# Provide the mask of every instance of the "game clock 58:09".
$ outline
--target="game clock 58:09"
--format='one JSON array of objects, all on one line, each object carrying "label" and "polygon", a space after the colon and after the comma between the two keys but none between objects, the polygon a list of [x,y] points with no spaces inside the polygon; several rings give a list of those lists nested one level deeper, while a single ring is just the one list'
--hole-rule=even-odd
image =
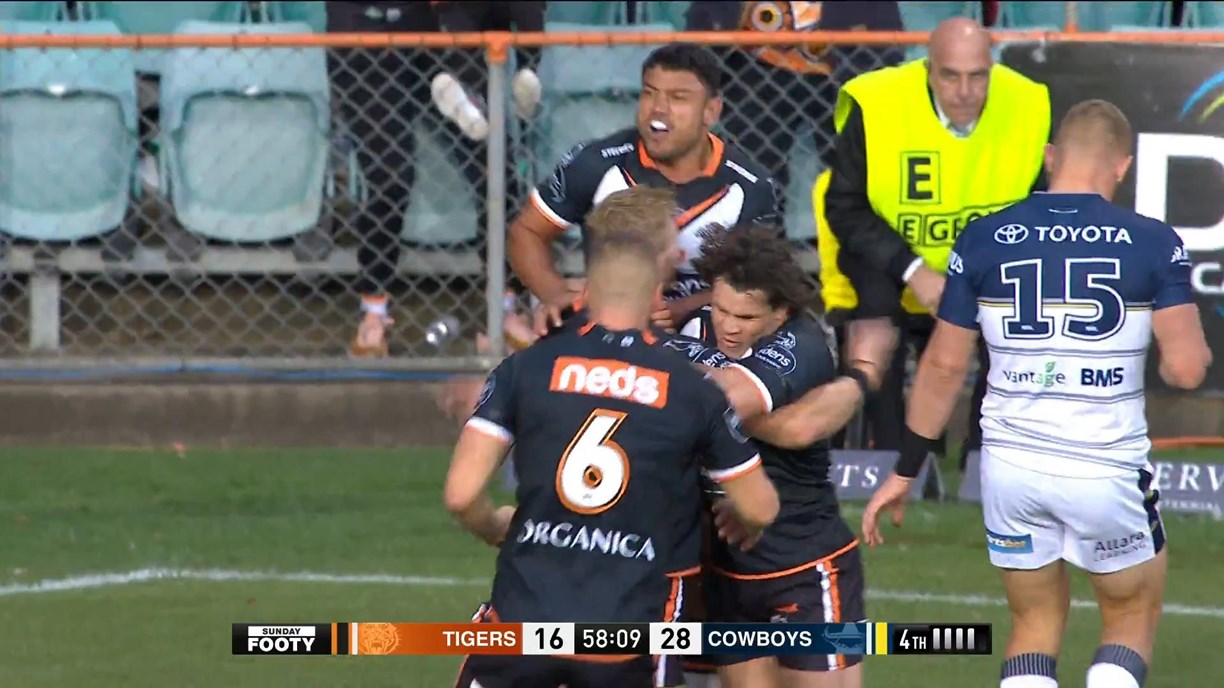
[{"label": "game clock 58:09", "polygon": [[647,654],[649,646],[649,624],[592,624],[580,623],[575,625],[575,654],[607,654],[612,655]]}]

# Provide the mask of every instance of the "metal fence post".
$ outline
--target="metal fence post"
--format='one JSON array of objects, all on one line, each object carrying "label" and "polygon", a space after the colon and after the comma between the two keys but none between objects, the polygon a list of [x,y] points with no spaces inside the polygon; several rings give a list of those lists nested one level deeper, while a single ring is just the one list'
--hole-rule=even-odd
[{"label": "metal fence post", "polygon": [[488,71],[488,89],[486,100],[489,118],[489,135],[487,149],[487,174],[486,195],[487,208],[486,247],[486,302],[487,309],[486,330],[494,357],[504,350],[504,323],[505,313],[503,297],[506,285],[506,179],[505,174],[507,129],[506,74],[510,40],[510,33],[490,34],[490,41],[485,51]]}]

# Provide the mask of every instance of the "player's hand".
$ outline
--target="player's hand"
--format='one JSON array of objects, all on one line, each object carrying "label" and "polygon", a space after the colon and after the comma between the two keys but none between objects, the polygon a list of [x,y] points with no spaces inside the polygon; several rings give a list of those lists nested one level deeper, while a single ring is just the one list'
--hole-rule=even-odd
[{"label": "player's hand", "polygon": [[877,391],[883,382],[883,378],[890,366],[891,359],[898,340],[898,329],[889,318],[873,318],[851,321],[847,326],[847,343],[846,358],[849,365],[858,368],[867,374],[872,391]]},{"label": "player's hand", "polygon": [[547,300],[542,299],[540,304],[535,310],[533,317],[533,332],[538,337],[543,337],[552,329],[562,324],[562,313],[572,305],[574,301],[581,293],[568,288],[566,290]]},{"label": "player's hand", "polygon": [[892,523],[899,528],[902,524],[905,506],[912,480],[893,473],[888,477],[883,485],[875,492],[864,511],[862,518],[862,537],[869,547],[884,543],[879,527],[878,520],[880,512],[886,509],[890,509],[892,513]]},{"label": "player's hand", "polygon": [[737,546],[744,551],[751,549],[759,540],[763,532],[762,530],[749,528],[738,518],[730,501],[726,499],[720,499],[713,504],[714,524],[719,536],[731,545]]},{"label": "player's hand", "polygon": [[516,512],[516,506],[503,506],[496,509],[493,516],[493,521],[494,527],[492,535],[486,542],[490,545],[495,547],[505,540],[510,528]]},{"label": "player's hand", "polygon": [[655,303],[652,310],[651,319],[651,325],[658,328],[668,331],[674,331],[676,321],[682,316],[673,313],[672,304],[666,303],[660,297]]},{"label": "player's hand", "polygon": [[921,304],[933,313],[937,310],[944,288],[946,277],[932,270],[924,264],[916,270],[909,280],[908,285]]}]

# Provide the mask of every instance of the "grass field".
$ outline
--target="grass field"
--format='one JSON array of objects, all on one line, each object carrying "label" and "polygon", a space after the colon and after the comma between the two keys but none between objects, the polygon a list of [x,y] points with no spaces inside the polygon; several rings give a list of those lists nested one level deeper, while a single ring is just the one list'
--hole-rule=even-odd
[{"label": "grass field", "polygon": [[[0,677],[0,686],[26,688],[50,686],[350,686],[449,687],[458,664],[455,658],[258,658],[230,656],[231,622],[464,621],[487,594],[494,552],[459,531],[439,504],[447,452],[440,450],[380,451],[294,450],[266,451],[142,451],[82,450],[4,450],[0,499]],[[977,509],[968,506],[920,504],[911,509],[904,531],[888,531],[889,544],[866,553],[869,614],[882,621],[990,621],[999,639],[1009,630],[998,577],[987,561]],[[1207,518],[1166,515],[1172,566],[1167,610],[1148,688],[1220,685],[1224,659],[1213,638],[1224,633],[1224,524]],[[997,686],[1000,639],[994,657],[942,658],[877,657],[867,660],[867,685],[924,688]],[[1060,673],[1065,686],[1081,685],[1099,625],[1090,607],[1074,610]],[[1089,600],[1086,581],[1076,578],[1075,598]],[[858,507],[847,505],[848,516],[857,525]],[[325,575],[285,577],[302,571]]]}]

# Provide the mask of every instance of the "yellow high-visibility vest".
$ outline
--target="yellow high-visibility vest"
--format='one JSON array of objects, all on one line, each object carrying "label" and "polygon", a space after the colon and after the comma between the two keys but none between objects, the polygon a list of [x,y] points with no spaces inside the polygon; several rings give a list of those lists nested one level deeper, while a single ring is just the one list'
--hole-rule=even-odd
[{"label": "yellow high-visibility vest", "polygon": [[[1049,89],[1000,64],[992,67],[988,97],[979,121],[970,136],[959,139],[942,124],[931,103],[924,59],[863,74],[846,83],[839,93],[835,110],[835,127],[840,134],[855,102],[862,112],[866,137],[867,193],[874,211],[899,233],[933,271],[945,272],[952,244],[967,223],[1026,198],[1040,170],[1050,129]],[[813,190],[820,248],[822,291],[826,309],[853,308],[858,300],[836,264],[837,243],[823,217],[824,193],[829,181],[822,174]],[[902,295],[902,305],[909,313],[926,313],[908,287]]]}]

